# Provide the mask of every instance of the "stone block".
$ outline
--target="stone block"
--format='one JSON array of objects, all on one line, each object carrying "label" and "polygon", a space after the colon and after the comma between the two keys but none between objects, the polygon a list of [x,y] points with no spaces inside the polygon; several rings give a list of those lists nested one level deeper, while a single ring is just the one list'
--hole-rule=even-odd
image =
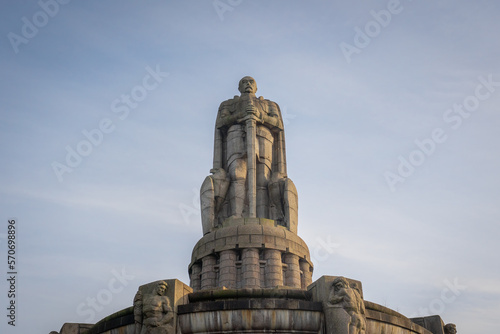
[{"label": "stone block", "polygon": [[203,243],[207,243],[206,242],[215,240],[215,236],[216,234],[215,232],[211,232],[203,236],[203,238],[199,241],[202,241]]},{"label": "stone block", "polygon": [[276,237],[275,240],[275,247],[281,250],[285,250],[287,247],[287,243],[285,239],[284,238]]},{"label": "stone block", "polygon": [[245,218],[244,220],[244,224],[247,225],[260,225],[260,219],[258,218]]},{"label": "stone block", "polygon": [[262,235],[250,235],[250,240],[252,244],[260,244],[264,243],[264,239]]},{"label": "stone block", "polygon": [[435,315],[431,316],[414,318],[409,319],[415,323],[425,328],[430,331],[434,334],[445,334],[444,329],[444,323],[439,315]]},{"label": "stone block", "polygon": [[221,267],[219,271],[221,276],[228,274],[232,275],[236,273],[236,268],[234,267]]},{"label": "stone block", "polygon": [[215,247],[216,249],[220,249],[224,248],[224,247],[226,244],[226,239],[224,238],[220,238],[222,239],[216,239],[215,242]]},{"label": "stone block", "polygon": [[238,235],[238,243],[240,247],[244,247],[245,243],[247,245],[249,245],[251,244],[250,240],[250,236],[247,234],[243,234],[245,235]]},{"label": "stone block", "polygon": [[92,324],[78,323],[64,323],[59,332],[61,334],[78,334],[92,327],[93,326]]},{"label": "stone block", "polygon": [[260,272],[258,271],[245,271],[243,274],[243,278],[246,279],[258,279],[260,275]]},{"label": "stone block", "polygon": [[266,244],[266,248],[274,248],[275,246],[275,237],[270,235],[264,235],[264,242],[262,243]]},{"label": "stone block", "polygon": [[285,238],[286,235],[285,234],[286,229],[280,226],[277,227],[263,226],[262,229],[264,235],[269,235],[278,237],[283,238]]},{"label": "stone block", "polygon": [[230,226],[222,228],[216,230],[215,234],[215,238],[224,238],[237,235],[237,232],[238,226]]},{"label": "stone block", "polygon": [[231,235],[233,236],[226,237],[225,240],[226,245],[229,246],[235,247],[235,246],[238,242],[238,236],[236,235]]},{"label": "stone block", "polygon": [[261,225],[257,225],[253,224],[251,225],[247,225],[239,226],[238,229],[238,235],[242,235],[253,234],[261,235],[263,233],[262,231],[262,227]]},{"label": "stone block", "polygon": [[210,241],[205,244],[205,252],[203,253],[211,253],[215,248],[215,241]]}]

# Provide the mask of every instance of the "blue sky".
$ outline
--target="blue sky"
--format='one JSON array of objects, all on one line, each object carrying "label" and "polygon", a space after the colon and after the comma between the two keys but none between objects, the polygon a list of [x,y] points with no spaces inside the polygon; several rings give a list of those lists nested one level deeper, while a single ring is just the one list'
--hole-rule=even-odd
[{"label": "blue sky", "polygon": [[[177,278],[189,284],[187,270],[192,248],[202,234],[197,191],[211,168],[215,117],[219,103],[237,94],[237,81],[246,74],[257,79],[258,94],[279,103],[285,118],[288,173],[299,191],[299,235],[308,243],[315,265],[314,280],[323,275],[342,275],[363,281],[365,298],[413,317],[439,313],[445,322],[454,322],[461,333],[495,332],[500,309],[499,172],[500,39],[500,3],[493,1],[285,1],[66,1],[44,0],[0,4],[2,121],[0,125],[1,273],[7,273],[7,219],[16,218],[18,247],[17,316],[15,329],[2,319],[1,333],[46,333],[60,328],[64,322],[94,322],[131,304],[138,285],[163,278]],[[8,304],[6,279],[0,283],[2,310]],[[67,160],[68,152],[80,150],[80,159]]]}]

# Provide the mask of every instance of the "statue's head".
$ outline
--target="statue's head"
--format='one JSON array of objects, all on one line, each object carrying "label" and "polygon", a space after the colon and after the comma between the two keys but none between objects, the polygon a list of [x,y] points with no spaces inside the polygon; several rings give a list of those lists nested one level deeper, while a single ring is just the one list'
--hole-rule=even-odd
[{"label": "statue's head", "polygon": [[249,76],[244,76],[239,82],[238,90],[243,94],[244,93],[251,93],[255,94],[257,90],[257,87],[256,82],[253,78]]},{"label": "statue's head", "polygon": [[157,294],[161,296],[166,292],[168,288],[168,284],[164,281],[160,281],[157,286],[156,289]]},{"label": "statue's head", "polygon": [[451,323],[444,325],[445,334],[455,334],[457,333],[456,326],[455,324]]},{"label": "statue's head", "polygon": [[346,278],[340,276],[340,277],[335,278],[332,283],[332,286],[335,292],[340,291],[338,290],[344,289],[349,287],[349,283]]}]

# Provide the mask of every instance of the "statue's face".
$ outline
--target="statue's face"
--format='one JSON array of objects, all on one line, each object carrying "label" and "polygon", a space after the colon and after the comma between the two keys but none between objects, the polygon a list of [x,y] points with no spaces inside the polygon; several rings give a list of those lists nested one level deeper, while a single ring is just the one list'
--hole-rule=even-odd
[{"label": "statue's face", "polygon": [[161,284],[157,286],[157,292],[159,295],[163,295],[165,293],[166,289],[167,289],[165,285]]},{"label": "statue's face", "polygon": [[456,326],[452,324],[448,324],[450,325],[445,326],[445,332],[451,334],[455,334],[457,333]]},{"label": "statue's face", "polygon": [[251,77],[247,76],[247,77],[242,78],[239,83],[239,89],[240,93],[255,93],[257,90],[257,86],[255,80]]},{"label": "statue's face", "polygon": [[342,289],[346,288],[346,286],[344,282],[342,281],[338,281],[340,282],[336,282],[334,286],[335,291],[338,291]]}]

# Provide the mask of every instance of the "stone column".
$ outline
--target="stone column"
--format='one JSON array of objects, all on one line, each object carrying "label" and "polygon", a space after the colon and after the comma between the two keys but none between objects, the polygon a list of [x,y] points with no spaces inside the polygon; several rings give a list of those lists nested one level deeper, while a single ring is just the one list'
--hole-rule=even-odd
[{"label": "stone column", "polygon": [[220,253],[219,274],[219,286],[221,287],[225,286],[227,288],[236,288],[236,260],[237,256],[236,251],[232,250],[225,250]]},{"label": "stone column", "polygon": [[284,255],[285,264],[287,264],[287,269],[285,272],[284,285],[290,287],[301,288],[301,280],[299,262],[299,255],[288,253]]},{"label": "stone column", "polygon": [[201,266],[199,263],[195,263],[191,268],[191,273],[190,277],[191,283],[191,288],[195,291],[199,291],[201,288]]},{"label": "stone column", "polygon": [[264,255],[264,259],[266,260],[265,275],[265,282],[267,288],[272,288],[278,286],[283,286],[283,267],[281,257],[281,251],[272,249],[266,249]]},{"label": "stone column", "polygon": [[300,261],[300,269],[302,272],[302,276],[301,285],[302,289],[306,289],[312,282],[312,274],[311,267],[307,261]]},{"label": "stone column", "polygon": [[205,289],[214,288],[216,287],[216,282],[217,274],[215,270],[216,259],[214,255],[208,255],[202,259],[201,280],[201,290]]},{"label": "stone column", "polygon": [[258,249],[254,248],[247,248],[242,251],[242,273],[243,281],[242,288],[260,288],[260,274],[259,253]]}]

